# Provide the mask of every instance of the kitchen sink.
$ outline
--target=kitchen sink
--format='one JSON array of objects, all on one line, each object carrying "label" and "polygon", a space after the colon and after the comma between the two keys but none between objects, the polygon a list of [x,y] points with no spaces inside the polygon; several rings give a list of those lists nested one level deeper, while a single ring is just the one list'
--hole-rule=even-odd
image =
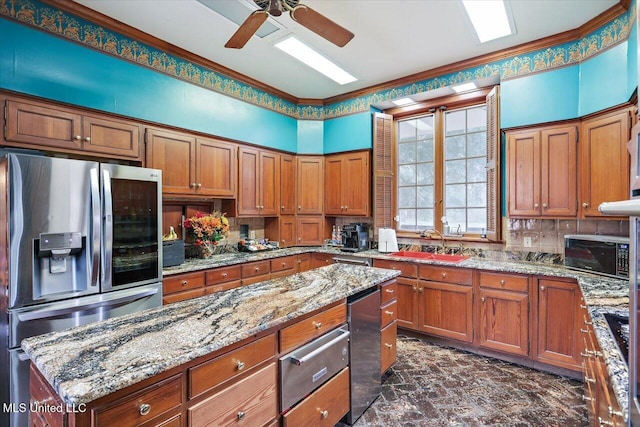
[{"label": "kitchen sink", "polygon": [[400,251],[398,252],[390,253],[391,256],[403,257],[421,259],[439,261],[449,262],[456,263],[464,260],[470,257],[465,255],[447,254],[439,254],[427,252],[407,251]]}]

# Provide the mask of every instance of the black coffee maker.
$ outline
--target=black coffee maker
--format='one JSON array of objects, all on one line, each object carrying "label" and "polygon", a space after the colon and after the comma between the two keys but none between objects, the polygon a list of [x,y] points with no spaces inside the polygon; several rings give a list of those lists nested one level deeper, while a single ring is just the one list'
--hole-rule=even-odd
[{"label": "black coffee maker", "polygon": [[341,234],[343,248],[342,246],[341,251],[355,252],[364,251],[369,249],[369,224],[355,223],[344,225]]}]

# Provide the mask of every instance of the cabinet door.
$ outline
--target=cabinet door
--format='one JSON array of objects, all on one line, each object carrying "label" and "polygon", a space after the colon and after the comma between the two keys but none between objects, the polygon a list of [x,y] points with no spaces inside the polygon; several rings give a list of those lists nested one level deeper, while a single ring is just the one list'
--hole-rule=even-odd
[{"label": "cabinet door", "polygon": [[123,121],[111,120],[89,116],[84,116],[82,121],[83,123],[83,150],[116,156],[128,157],[136,159],[140,157],[139,140],[140,142],[140,125]]},{"label": "cabinet door", "polygon": [[508,167],[508,206],[509,216],[539,216],[540,210],[540,132],[535,131],[507,133]]},{"label": "cabinet door", "polygon": [[236,152],[237,148],[235,144],[210,139],[198,138],[196,148],[196,194],[209,196],[213,196],[233,198],[236,196],[236,183],[237,179],[236,164]]},{"label": "cabinet door", "polygon": [[368,216],[369,212],[371,188],[370,187],[370,173],[369,151],[345,154],[343,162],[343,174],[344,182],[340,181],[342,189],[342,202],[344,205],[344,214],[358,216]]},{"label": "cabinet door", "polygon": [[344,215],[344,203],[342,199],[342,188],[352,183],[346,181],[342,174],[343,172],[343,163],[344,157],[341,155],[333,155],[325,157],[325,187],[324,191],[325,195],[325,203],[324,208],[327,215]]},{"label": "cabinet door", "polygon": [[294,156],[284,155],[280,155],[280,215],[293,215],[296,211],[296,161]]},{"label": "cabinet door", "polygon": [[263,216],[277,216],[280,211],[280,163],[279,154],[265,151],[261,151],[259,156],[260,166],[260,204],[260,214]]},{"label": "cabinet door", "polygon": [[312,260],[311,253],[304,253],[306,254],[301,254],[297,256],[297,272],[304,272],[309,270],[314,267],[312,267]]},{"label": "cabinet door", "polygon": [[296,221],[297,227],[296,226],[297,244],[302,246],[309,245],[322,245],[324,241],[323,221],[322,217],[298,217]]},{"label": "cabinet door", "polygon": [[618,112],[584,121],[582,125],[580,176],[581,184],[580,201],[581,217],[601,217],[598,207],[602,202],[609,201],[624,200],[629,198],[629,155],[626,148],[626,144],[629,138],[630,119],[628,109]]},{"label": "cabinet door", "polygon": [[324,162],[322,157],[316,157],[302,156],[297,158],[297,192],[298,214],[323,214],[324,188]]},{"label": "cabinet door", "polygon": [[172,194],[193,194],[195,190],[195,138],[185,134],[157,129],[147,128],[146,133],[146,165],[151,168],[162,169],[163,193]]},{"label": "cabinet door", "polygon": [[260,211],[259,204],[259,182],[260,174],[259,170],[260,160],[260,155],[259,151],[254,149],[241,147],[238,152],[239,162],[239,187],[237,205],[238,215],[259,215]]},{"label": "cabinet door", "polygon": [[579,309],[581,292],[577,284],[572,282],[548,280],[539,279],[538,284],[538,330],[536,360],[565,368],[576,370],[581,369],[581,362],[580,353],[582,346],[580,339],[581,318]]},{"label": "cabinet door", "polygon": [[577,213],[577,129],[575,125],[543,130],[541,134],[541,215],[554,217],[563,216],[575,217]]},{"label": "cabinet door", "polygon": [[294,216],[282,216],[279,218],[280,244],[281,247],[286,247],[295,246],[296,242],[296,220]]},{"label": "cabinet door", "polygon": [[418,330],[418,280],[402,277],[398,277],[397,282],[397,318],[398,326],[414,330]]},{"label": "cabinet door", "polygon": [[[44,104],[33,102],[22,102],[9,99],[6,103],[6,120],[5,139],[9,142],[15,142],[29,145],[76,150],[80,150],[82,146],[82,126],[80,114],[61,108],[53,108]],[[22,144],[11,144],[17,146]]]},{"label": "cabinet door", "polygon": [[438,336],[455,339],[466,342],[471,342],[473,338],[472,321],[472,294],[473,288],[469,286],[444,283],[420,281],[418,291],[419,329],[424,332]]},{"label": "cabinet door", "polygon": [[480,299],[480,326],[479,343],[480,347],[496,350],[518,355],[528,356],[529,352],[528,294],[524,293],[487,289],[480,289],[479,293]]}]

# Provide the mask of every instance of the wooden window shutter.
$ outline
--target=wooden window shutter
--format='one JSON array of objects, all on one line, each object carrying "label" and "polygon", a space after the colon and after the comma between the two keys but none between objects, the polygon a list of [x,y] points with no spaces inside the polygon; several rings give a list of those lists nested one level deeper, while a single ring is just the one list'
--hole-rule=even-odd
[{"label": "wooden window shutter", "polygon": [[486,97],[487,115],[487,164],[486,168],[487,178],[487,204],[486,208],[487,224],[486,237],[492,241],[499,241],[501,238],[501,212],[500,193],[501,189],[500,166],[500,147],[501,143],[500,138],[499,113],[499,86],[495,86]]},{"label": "wooden window shutter", "polygon": [[373,216],[374,238],[377,238],[378,228],[393,228],[393,199],[394,171],[395,163],[393,157],[393,116],[380,113],[374,113],[373,120],[373,174],[374,178],[373,193]]}]

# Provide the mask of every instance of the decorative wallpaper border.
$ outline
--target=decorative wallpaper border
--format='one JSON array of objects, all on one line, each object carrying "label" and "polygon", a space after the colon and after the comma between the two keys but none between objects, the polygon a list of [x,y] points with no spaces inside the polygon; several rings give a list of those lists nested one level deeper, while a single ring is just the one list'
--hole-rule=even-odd
[{"label": "decorative wallpaper border", "polygon": [[372,104],[469,81],[498,75],[503,80],[515,78],[578,64],[628,39],[633,24],[636,20],[634,0],[627,13],[613,20],[580,40],[476,67],[382,91],[361,96],[326,106],[298,105],[199,65],[195,64],[109,30],[35,0],[0,0],[0,15],[119,58],[243,101],[298,119],[309,120],[321,120],[370,111]]}]

